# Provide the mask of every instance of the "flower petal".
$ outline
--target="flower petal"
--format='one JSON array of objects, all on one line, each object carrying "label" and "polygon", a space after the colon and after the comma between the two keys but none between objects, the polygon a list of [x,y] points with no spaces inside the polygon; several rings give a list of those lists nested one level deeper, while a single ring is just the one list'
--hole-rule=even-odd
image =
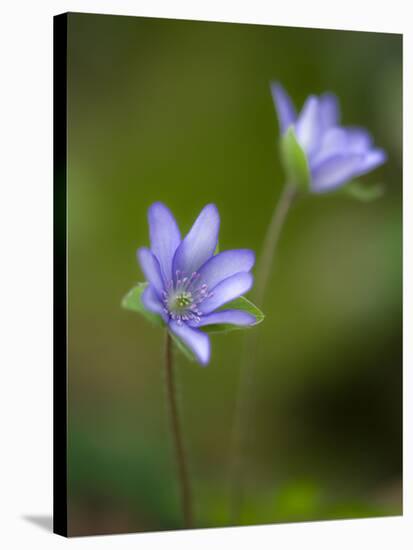
[{"label": "flower petal", "polygon": [[340,127],[332,127],[325,131],[321,139],[319,150],[315,153],[311,159],[311,168],[315,168],[322,162],[334,155],[342,155],[347,152],[348,144],[348,136],[346,130]]},{"label": "flower petal", "polygon": [[210,341],[208,335],[197,329],[191,327],[184,323],[178,324],[178,321],[170,321],[169,326],[170,330],[179,338],[183,341],[183,342],[196,356],[201,364],[205,365],[209,362],[210,356]]},{"label": "flower petal", "polygon": [[248,312],[239,310],[233,310],[229,309],[211,313],[207,315],[201,316],[201,317],[199,322],[193,321],[189,324],[192,326],[200,326],[220,324],[228,324],[240,326],[247,326],[252,325],[256,322],[256,318]]},{"label": "flower petal", "polygon": [[142,270],[147,280],[154,288],[160,297],[163,291],[164,287],[159,264],[157,259],[148,248],[143,247],[138,249],[137,253],[137,257],[140,264]]},{"label": "flower petal", "polygon": [[244,249],[240,249],[238,250],[230,250],[219,253],[211,258],[200,268],[199,272],[201,280],[208,285],[209,290],[211,290],[219,283],[225,279],[239,272],[249,272],[255,263],[255,255],[252,250]]},{"label": "flower petal", "polygon": [[151,250],[158,260],[163,278],[165,283],[171,279],[172,275],[172,260],[177,248],[181,241],[180,232],[174,217],[168,208],[160,202],[156,202],[149,207],[148,214],[148,219],[150,232]]},{"label": "flower petal", "polygon": [[158,297],[157,293],[152,285],[148,285],[143,292],[141,298],[142,303],[147,310],[153,313],[161,315],[166,322],[166,316],[163,305]]},{"label": "flower petal", "polygon": [[346,133],[347,137],[347,144],[348,152],[355,153],[364,153],[372,148],[373,141],[371,136],[368,131],[362,128],[352,127],[344,129]]},{"label": "flower petal", "polygon": [[364,157],[358,173],[354,175],[357,176],[362,175],[371,171],[384,163],[387,159],[387,155],[385,151],[381,149],[371,149]]},{"label": "flower petal", "polygon": [[281,133],[283,133],[295,122],[297,117],[295,109],[290,97],[283,87],[277,82],[273,82],[271,85],[271,90],[272,96],[276,111],[279,123]]},{"label": "flower petal", "polygon": [[251,273],[241,272],[229,277],[220,283],[215,287],[211,296],[203,301],[199,306],[199,310],[204,314],[207,314],[228,302],[240,296],[246,292],[251,288],[253,281],[253,277]]},{"label": "flower petal", "polygon": [[313,156],[311,160],[311,168],[314,172],[319,165],[328,159],[334,156],[346,156],[352,154],[359,154],[364,156],[372,150],[372,138],[368,131],[362,128],[353,127],[349,128],[341,127],[330,127],[322,136],[320,149]]},{"label": "flower petal", "polygon": [[173,275],[178,271],[188,274],[195,272],[213,255],[217,245],[219,228],[219,216],[218,211],[215,205],[209,203],[201,212],[189,232],[183,240],[176,251],[173,261]]},{"label": "flower petal", "polygon": [[298,141],[307,154],[309,157],[318,149],[320,141],[322,130],[319,101],[317,97],[313,96],[309,96],[306,101],[296,123],[296,133]]},{"label": "flower petal", "polygon": [[326,92],[320,96],[320,112],[321,120],[323,127],[324,131],[330,128],[339,124],[340,120],[340,112],[339,103],[338,99],[336,95],[330,92]]},{"label": "flower petal", "polygon": [[314,192],[323,192],[331,190],[343,184],[354,177],[362,165],[363,159],[363,155],[354,154],[350,155],[337,155],[327,159],[314,169],[312,176],[312,187]]}]

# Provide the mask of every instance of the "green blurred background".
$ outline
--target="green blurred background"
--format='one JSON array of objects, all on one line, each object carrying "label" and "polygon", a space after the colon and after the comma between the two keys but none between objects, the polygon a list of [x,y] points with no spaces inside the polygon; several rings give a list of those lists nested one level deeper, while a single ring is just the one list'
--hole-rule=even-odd
[{"label": "green blurred background", "polygon": [[[203,205],[214,201],[221,214],[220,249],[250,247],[257,253],[284,180],[277,148],[278,128],[269,89],[270,79],[282,82],[300,107],[308,94],[332,90],[340,96],[344,123],[367,126],[390,157],[386,165],[363,179],[366,183],[385,182],[386,196],[368,205],[335,195],[310,197],[297,203],[288,218],[265,302],[261,304],[267,316],[260,328],[260,353],[256,356],[252,423],[244,478],[246,497],[241,524],[250,524],[401,514],[402,274],[402,39],[397,35],[79,14],[70,14],[68,26],[68,201],[69,331],[69,531],[71,535],[180,528],[182,524],[173,453],[168,431],[162,362],[164,335],[136,315],[120,308],[121,298],[142,277],[135,259],[136,247],[148,244],[147,209],[153,201],[165,201],[186,233]],[[213,336],[212,363],[204,369],[177,355],[179,395],[199,527],[226,526],[229,520],[228,467],[230,434],[244,333]]]}]

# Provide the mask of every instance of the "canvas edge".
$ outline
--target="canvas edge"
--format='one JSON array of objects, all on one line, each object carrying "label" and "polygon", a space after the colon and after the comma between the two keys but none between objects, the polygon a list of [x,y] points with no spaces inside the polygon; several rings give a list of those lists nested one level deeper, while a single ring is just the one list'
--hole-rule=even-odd
[{"label": "canvas edge", "polygon": [[53,533],[68,537],[67,474],[67,34],[68,14],[61,14],[53,17]]}]

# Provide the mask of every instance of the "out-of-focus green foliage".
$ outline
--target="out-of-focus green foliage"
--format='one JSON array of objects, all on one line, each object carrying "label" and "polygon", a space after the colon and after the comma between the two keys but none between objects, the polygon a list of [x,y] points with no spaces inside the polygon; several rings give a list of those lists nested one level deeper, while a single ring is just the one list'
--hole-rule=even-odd
[{"label": "out-of-focus green foliage", "polygon": [[[69,530],[74,534],[180,528],[181,523],[174,457],[170,444],[163,380],[163,334],[159,329],[118,306],[127,289],[143,278],[135,259],[136,248],[149,244],[146,210],[157,199],[171,207],[185,234],[203,205],[214,201],[221,214],[220,248],[251,248],[258,252],[285,178],[278,145],[280,139],[269,87],[270,80],[282,81],[299,108],[310,93],[335,92],[341,100],[343,124],[366,126],[389,155],[386,165],[361,180],[366,188],[380,180],[386,188],[381,199],[367,203],[351,200],[338,193],[300,198],[292,208],[283,232],[265,301],[258,305],[266,314],[265,322],[254,328],[259,340],[251,389],[251,416],[245,453],[245,496],[242,524],[376,516],[401,513],[401,421],[402,301],[401,228],[401,37],[396,35],[73,14],[69,16],[68,49],[68,189]],[[228,460],[238,372],[244,348],[242,331],[214,336],[212,363],[204,369],[176,354],[176,371],[198,526],[228,525]]]},{"label": "out-of-focus green foliage", "polygon": [[367,203],[382,197],[385,192],[385,187],[382,185],[377,183],[372,185],[367,186],[359,180],[355,180],[342,187],[344,193],[351,197],[363,202]]}]

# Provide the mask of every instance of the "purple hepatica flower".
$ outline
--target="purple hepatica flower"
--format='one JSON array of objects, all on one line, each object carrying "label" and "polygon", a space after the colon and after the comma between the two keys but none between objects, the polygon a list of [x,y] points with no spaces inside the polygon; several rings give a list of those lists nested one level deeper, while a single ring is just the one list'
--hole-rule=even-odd
[{"label": "purple hepatica flower", "polygon": [[156,202],[150,207],[148,213],[151,247],[138,249],[138,260],[149,284],[142,295],[142,303],[147,310],[161,316],[171,332],[183,342],[194,354],[201,364],[208,364],[210,356],[210,345],[209,336],[199,328],[208,325],[226,324],[242,326],[249,326],[256,323],[256,318],[248,312],[235,309],[217,309],[250,290],[254,279],[250,271],[256,259],[252,250],[229,250],[214,255],[218,243],[219,215],[216,206],[212,204],[206,206],[201,212],[187,235],[182,240],[178,226],[170,210],[163,203]]},{"label": "purple hepatica flower", "polygon": [[292,126],[298,142],[306,154],[311,181],[311,191],[321,193],[336,189],[355,178],[371,171],[386,161],[386,153],[381,149],[375,148],[370,133],[364,129],[357,127],[344,127],[340,125],[340,111],[337,97],[331,93],[325,93],[318,97],[313,95],[308,97],[298,116],[290,97],[279,83],[272,83],[271,89],[282,135]]}]

